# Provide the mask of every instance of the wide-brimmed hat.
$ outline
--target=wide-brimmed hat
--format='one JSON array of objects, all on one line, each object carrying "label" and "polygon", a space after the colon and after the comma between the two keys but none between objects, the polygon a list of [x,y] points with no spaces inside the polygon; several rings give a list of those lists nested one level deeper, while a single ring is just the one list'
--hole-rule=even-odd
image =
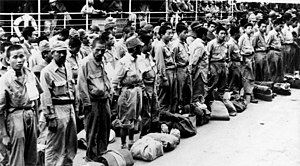
[{"label": "wide-brimmed hat", "polygon": [[55,41],[52,43],[50,43],[51,52],[56,51],[67,50],[68,48],[67,44],[65,42],[61,41]]},{"label": "wide-brimmed hat", "polygon": [[133,36],[131,37],[126,40],[126,44],[127,48],[130,48],[128,49],[133,48],[139,46],[143,46],[144,44],[145,43],[141,42],[141,40],[135,36]]},{"label": "wide-brimmed hat", "polygon": [[49,42],[46,40],[42,40],[39,44],[39,48],[40,52],[49,51],[51,51]]}]

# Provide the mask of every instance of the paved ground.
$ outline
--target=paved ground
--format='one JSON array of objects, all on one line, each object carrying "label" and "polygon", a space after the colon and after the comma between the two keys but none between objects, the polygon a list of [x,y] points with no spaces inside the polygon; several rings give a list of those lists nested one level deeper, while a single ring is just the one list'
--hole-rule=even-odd
[{"label": "paved ground", "polygon": [[[136,161],[134,166],[224,166],[300,166],[300,90],[292,90],[292,96],[278,96],[271,102],[267,102],[261,101],[257,104],[249,104],[247,110],[228,121],[210,121],[207,125],[199,127],[197,135],[193,137],[181,140],[180,144],[174,151],[166,153],[161,157],[151,162]],[[83,159],[84,151],[80,150],[74,161],[74,165],[81,166],[85,164]],[[120,141],[118,138],[115,143],[110,145],[109,148],[115,149],[120,147]]]}]

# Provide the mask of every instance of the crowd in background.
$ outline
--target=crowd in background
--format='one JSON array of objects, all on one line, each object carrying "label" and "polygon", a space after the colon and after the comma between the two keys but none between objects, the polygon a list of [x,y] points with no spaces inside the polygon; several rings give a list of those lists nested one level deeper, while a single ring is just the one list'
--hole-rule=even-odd
[{"label": "crowd in background", "polygon": [[[137,30],[135,22],[131,21],[122,29],[122,37],[116,41],[115,35],[117,30],[116,19],[108,17],[102,32],[98,25],[92,25],[88,31],[81,29],[62,29],[47,36],[38,36],[34,28],[29,26],[23,29],[22,37],[11,35],[1,42],[0,51],[1,55],[0,72],[0,123],[2,164],[7,162],[11,165],[35,165],[37,161],[37,144],[45,144],[45,165],[71,165],[77,152],[77,132],[85,129],[87,142],[86,161],[97,161],[100,155],[107,150],[111,128],[120,128],[121,148],[130,148],[134,142],[134,135],[139,131],[142,136],[152,132],[168,132],[171,128],[169,121],[161,120],[162,116],[166,117],[176,113],[180,114],[185,112],[184,106],[194,104],[201,108],[210,110],[210,104],[216,100],[222,101],[226,91],[245,99],[248,103],[258,103],[253,94],[253,86],[255,81],[271,81],[277,83],[283,82],[284,74],[293,73],[300,68],[299,58],[299,26],[297,9],[292,8],[281,13],[273,11],[267,14],[250,12],[239,19],[232,17],[225,19],[218,20],[213,13],[220,10],[213,2],[202,9],[208,12],[203,19],[187,24],[186,20],[178,20],[178,24],[168,20],[160,19],[156,26],[149,23],[141,24]],[[189,5],[190,1],[180,1],[181,4],[171,5],[172,9],[195,10],[193,6]],[[230,111],[229,116],[236,116],[237,112]],[[123,7],[116,0],[115,8]]]}]

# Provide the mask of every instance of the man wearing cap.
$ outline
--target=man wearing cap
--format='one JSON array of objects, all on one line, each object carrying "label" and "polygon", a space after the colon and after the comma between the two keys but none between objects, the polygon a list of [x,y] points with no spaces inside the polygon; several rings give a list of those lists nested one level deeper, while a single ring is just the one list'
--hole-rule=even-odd
[{"label": "man wearing cap", "polygon": [[129,149],[133,145],[134,141],[134,127],[141,119],[140,115],[142,108],[142,89],[143,85],[142,74],[145,70],[145,66],[140,64],[141,47],[144,45],[135,35],[127,39],[126,44],[128,51],[124,57],[120,59],[116,66],[116,74],[112,81],[112,85],[117,96],[119,95],[118,104],[117,111],[118,109],[118,115],[117,119],[120,121],[121,125],[121,132],[120,130],[121,138],[122,148],[127,148],[126,141],[126,136],[129,135]]},{"label": "man wearing cap", "polygon": [[267,81],[270,79],[269,68],[267,57],[267,45],[265,41],[265,37],[266,27],[267,25],[265,21],[264,20],[260,20],[258,23],[258,30],[260,31],[255,32],[253,36],[252,44],[254,48],[255,54],[254,56],[255,60],[255,80],[258,81]]},{"label": "man wearing cap", "polygon": [[104,27],[105,31],[112,33],[113,36],[115,36],[117,31],[116,19],[111,17],[109,17],[105,19],[106,23]]},{"label": "man wearing cap", "polygon": [[175,103],[177,100],[176,67],[175,58],[172,53],[171,48],[170,42],[172,38],[173,34],[171,26],[165,25],[161,26],[159,30],[159,34],[161,37],[160,41],[155,45],[154,50],[155,60],[158,70],[158,82],[159,86],[158,91],[158,98],[159,110],[161,111],[165,111],[175,113],[176,109],[176,107]]},{"label": "man wearing cap", "polygon": [[0,44],[0,58],[1,56],[0,63],[0,77],[6,73],[9,66],[8,61],[6,59],[6,54],[7,56],[6,52],[8,48],[8,47],[12,45],[10,42],[4,42]]},{"label": "man wearing cap", "polygon": [[192,89],[193,87],[192,93],[193,91],[192,97],[192,101],[193,103],[200,102],[204,103],[203,99],[206,97],[207,89],[207,85],[208,65],[208,57],[207,52],[205,47],[206,43],[205,42],[208,30],[205,28],[200,27],[195,30],[197,37],[192,43],[189,48],[190,58],[190,63],[192,78]]},{"label": "man wearing cap", "polygon": [[26,59],[25,51],[21,45],[12,45],[7,50],[7,55],[6,59],[10,62],[10,67],[6,73],[1,77],[0,84],[0,131],[2,143],[10,150],[9,165],[14,166],[20,166],[37,165],[37,130],[36,122],[37,106],[39,95],[43,92],[39,83],[35,75],[26,68],[24,66]]},{"label": "man wearing cap", "polygon": [[[228,55],[228,46],[225,40],[225,39],[227,35],[227,31],[228,30],[221,26],[219,27],[218,27],[216,31],[217,37],[211,41],[207,43],[207,49],[209,60],[209,69],[210,73],[208,85],[208,93],[209,97],[213,97],[212,95],[214,90],[217,89],[219,96],[222,96],[225,91],[226,87],[228,70],[227,71],[227,66],[226,61],[227,63],[229,58]],[[214,96],[218,98],[215,99],[219,99],[218,96]],[[212,100],[209,98],[208,99],[207,101]]]},{"label": "man wearing cap", "polygon": [[111,95],[111,86],[103,61],[105,49],[105,41],[97,37],[93,42],[92,47],[93,52],[89,56],[84,58],[81,65],[79,69],[78,81],[78,85],[79,95],[83,103],[83,110],[85,125],[87,143],[86,162],[90,160],[95,161],[106,151],[108,146],[109,140],[111,121],[110,99]]},{"label": "man wearing cap", "polygon": [[127,39],[133,35],[134,35],[135,31],[134,33],[134,28],[130,26],[125,26],[122,31],[123,31],[123,33],[122,37],[119,41],[115,43],[116,57],[118,57],[118,59],[120,59],[125,56],[125,55],[128,51],[125,43]]},{"label": "man wearing cap", "polygon": [[39,49],[41,53],[42,57],[44,61],[41,63],[33,67],[32,70],[38,79],[39,77],[40,79],[40,73],[42,70],[44,68],[51,62],[52,58],[50,46],[48,41],[47,40],[43,40],[41,41],[40,41],[39,45]]},{"label": "man wearing cap", "polygon": [[186,42],[189,46],[197,37],[196,33],[194,32],[200,27],[200,23],[197,21],[193,21],[195,22],[192,22],[190,26],[190,30],[187,37]]},{"label": "man wearing cap", "polygon": [[72,165],[75,156],[77,151],[77,136],[74,107],[75,103],[75,82],[72,74],[72,70],[68,63],[66,63],[66,57],[68,48],[66,43],[62,41],[57,41],[50,44],[53,60],[42,70],[40,79],[42,88],[43,88],[44,92],[41,97],[41,107],[47,123],[48,131],[45,153],[45,160],[46,166],[55,165]]},{"label": "man wearing cap", "polygon": [[284,75],[282,59],[282,55],[281,51],[282,47],[280,36],[282,26],[282,22],[281,19],[276,19],[273,23],[274,28],[269,32],[266,39],[266,43],[269,49],[269,51],[267,55],[268,57],[269,68],[270,74],[271,79],[270,80],[276,83],[276,82],[280,82],[283,81]]}]

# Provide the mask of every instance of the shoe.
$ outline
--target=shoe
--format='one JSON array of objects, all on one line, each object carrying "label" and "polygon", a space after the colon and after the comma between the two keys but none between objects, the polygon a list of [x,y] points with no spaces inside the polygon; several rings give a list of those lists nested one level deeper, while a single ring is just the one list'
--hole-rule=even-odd
[{"label": "shoe", "polygon": [[250,102],[251,103],[253,103],[257,104],[258,102],[259,101],[255,99],[251,99]]}]

